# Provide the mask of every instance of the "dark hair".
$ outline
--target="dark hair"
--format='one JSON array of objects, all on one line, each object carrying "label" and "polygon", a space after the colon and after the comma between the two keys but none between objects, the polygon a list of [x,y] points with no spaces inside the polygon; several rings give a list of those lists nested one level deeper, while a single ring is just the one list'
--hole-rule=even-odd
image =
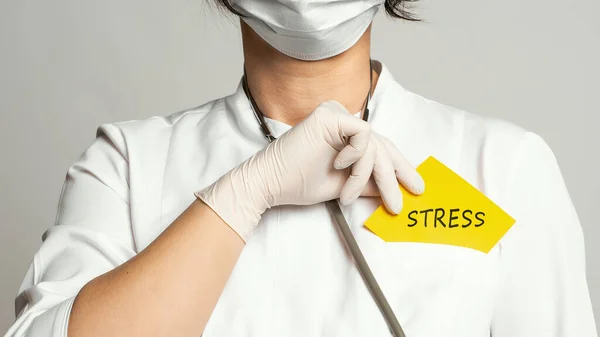
[{"label": "dark hair", "polygon": [[[419,19],[413,16],[407,8],[407,3],[414,2],[418,0],[385,0],[384,6],[386,11],[389,16],[410,21],[419,21]],[[228,9],[231,12],[237,15],[242,16],[232,5],[229,0],[215,0],[221,5]]]}]

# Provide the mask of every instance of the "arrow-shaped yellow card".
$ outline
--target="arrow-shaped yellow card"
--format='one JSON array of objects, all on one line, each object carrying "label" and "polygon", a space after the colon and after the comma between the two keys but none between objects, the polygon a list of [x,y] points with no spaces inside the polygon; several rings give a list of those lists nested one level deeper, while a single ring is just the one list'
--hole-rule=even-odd
[{"label": "arrow-shaped yellow card", "polygon": [[373,213],[365,223],[366,227],[387,242],[413,242],[443,244],[471,248],[485,253],[489,252],[510,228],[514,224],[515,220],[474,187],[435,158],[429,157],[417,169],[425,181],[425,192],[419,196],[412,195],[401,186],[404,204],[400,214],[392,215],[382,205]]}]

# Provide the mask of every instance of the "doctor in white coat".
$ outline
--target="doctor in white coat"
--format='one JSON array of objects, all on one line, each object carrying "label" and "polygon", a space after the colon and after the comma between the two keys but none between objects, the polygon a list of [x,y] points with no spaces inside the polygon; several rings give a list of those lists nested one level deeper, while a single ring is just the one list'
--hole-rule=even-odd
[{"label": "doctor in white coat", "polygon": [[[402,0],[223,0],[223,5],[240,14],[246,71],[235,94],[168,116],[102,125],[81,158],[67,172],[55,225],[49,229],[24,278],[16,303],[17,319],[6,336],[199,336],[212,337],[289,336],[390,336],[388,328],[344,246],[323,201],[340,198],[345,217],[399,321],[408,337],[597,337],[586,279],[582,230],[553,153],[539,136],[511,124],[447,107],[404,89],[383,64],[370,59],[370,26],[376,12],[383,6],[391,16],[410,19]],[[517,221],[488,254],[462,247],[421,243],[387,243],[362,226],[382,201],[390,212],[399,212],[403,204],[398,182],[417,195],[427,188],[413,167],[434,155],[512,215]]]}]

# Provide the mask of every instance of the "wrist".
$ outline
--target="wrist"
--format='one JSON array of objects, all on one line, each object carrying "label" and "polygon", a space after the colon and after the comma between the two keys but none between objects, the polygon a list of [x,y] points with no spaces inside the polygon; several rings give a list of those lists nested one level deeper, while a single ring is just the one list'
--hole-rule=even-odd
[{"label": "wrist", "polygon": [[245,194],[254,201],[256,209],[260,214],[264,213],[267,209],[276,206],[276,200],[269,178],[275,177],[274,172],[265,164],[270,162],[264,159],[267,152],[272,147],[273,143],[272,143],[263,150],[257,153],[244,162],[234,170],[238,171],[236,177],[242,180],[244,189],[243,193]]},{"label": "wrist", "polygon": [[205,188],[194,193],[197,198],[201,200],[208,206],[230,227],[246,242],[251,236],[263,213],[269,206],[259,188],[250,184],[253,179],[246,179],[244,175],[250,173],[247,168],[244,167],[244,163],[223,176],[213,183]]}]

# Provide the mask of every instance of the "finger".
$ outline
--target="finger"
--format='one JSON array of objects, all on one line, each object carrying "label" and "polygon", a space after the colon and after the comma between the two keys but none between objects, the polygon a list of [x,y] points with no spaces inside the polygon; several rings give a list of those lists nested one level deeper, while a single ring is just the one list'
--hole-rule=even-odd
[{"label": "finger", "polygon": [[321,103],[315,112],[323,111],[322,117],[327,128],[332,134],[332,142],[337,144],[329,144],[335,147],[339,143],[343,143],[344,146],[334,161],[334,169],[345,169],[354,163],[364,155],[371,137],[371,129],[368,123],[350,114],[343,105],[335,101],[329,101]]},{"label": "finger", "polygon": [[381,195],[380,194],[374,179],[373,180],[373,176],[372,175],[367,184],[363,190],[360,196],[367,197],[378,197]]},{"label": "finger", "polygon": [[407,190],[413,194],[418,195],[422,194],[425,190],[425,184],[423,179],[419,173],[416,170],[400,152],[394,144],[388,139],[378,135],[377,137],[380,139],[386,148],[391,158],[392,163],[394,167],[395,173],[398,180]]},{"label": "finger", "polygon": [[374,165],[373,172],[373,177],[378,188],[385,206],[389,211],[395,214],[399,214],[402,208],[402,196],[391,159],[384,145],[380,141],[375,140],[377,154]]},{"label": "finger", "polygon": [[339,169],[343,169],[348,167],[354,163],[365,154],[370,140],[370,126],[365,122],[351,115],[340,118],[342,122],[340,125],[340,134],[343,139],[348,139],[348,143],[339,153],[334,163],[334,168]]},{"label": "finger", "polygon": [[347,205],[353,203],[359,197],[369,181],[372,173],[376,154],[376,149],[374,143],[370,141],[365,154],[352,165],[351,172],[340,193],[340,200],[343,205]]}]

